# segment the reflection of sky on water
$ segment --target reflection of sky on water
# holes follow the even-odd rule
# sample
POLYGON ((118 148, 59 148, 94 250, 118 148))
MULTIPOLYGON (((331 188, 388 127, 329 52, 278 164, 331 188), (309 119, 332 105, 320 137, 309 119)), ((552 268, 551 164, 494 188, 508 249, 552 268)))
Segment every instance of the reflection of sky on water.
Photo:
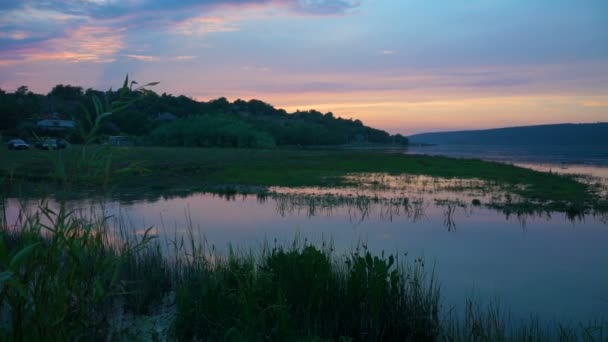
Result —
POLYGON ((516 163, 516 165, 529 168, 540 171, 547 172, 551 172, 563 174, 584 175, 603 179, 608 180, 608 167, 604 167, 591 165, 559 165, 551 164, 529 163, 516 163))
MULTIPOLYGON (((388 203, 371 201, 364 209, 367 215, 362 220, 360 207, 343 203, 311 212, 306 201, 291 201, 291 210, 281 210, 281 197, 260 199, 255 196, 237 196, 230 200, 213 195, 195 194, 190 196, 153 201, 128 202, 110 201, 104 203, 104 213, 114 217, 109 223, 117 225, 118 217, 129 226, 140 231, 149 226, 157 226, 162 241, 186 234, 189 223, 222 252, 231 243, 238 246, 259 248, 264 242, 272 243, 276 238, 279 242, 290 243, 297 234, 313 242, 333 240, 338 256, 346 253, 360 241, 365 241, 373 252, 408 252, 410 257, 425 255, 427 268, 435 265, 447 306, 457 305, 461 309, 467 295, 473 293, 485 299, 497 297, 518 316, 526 317, 531 313, 538 313, 545 319, 588 320, 608 313, 608 248, 608 225, 597 217, 588 216, 582 221, 569 222, 562 213, 545 216, 512 216, 507 219, 504 214, 481 207, 472 206, 465 195, 465 206, 455 205, 451 216, 454 226, 446 226, 446 205, 436 205, 432 195, 411 198, 410 203, 422 200, 423 213, 415 218, 404 210, 386 216, 388 203)), ((20 206, 15 200, 8 200, 7 217, 10 222, 14 222, 20 206)), ((83 214, 89 215, 90 205, 100 205, 94 201, 81 201, 67 204, 76 208, 83 208, 83 214)))
POLYGON ((411 146, 406 150, 405 154, 416 154, 433 155, 462 158, 476 158, 507 163, 540 171, 579 176, 578 179, 586 183, 599 186, 599 193, 603 196, 608 196, 608 148, 604 146, 515 146, 499 145, 494 146, 488 145, 434 145, 432 146, 411 146))
MULTIPOLYGON (((410 257, 425 255, 427 267, 435 266, 447 308, 454 306, 461 309, 467 296, 474 295, 487 301, 497 298, 518 317, 526 317, 535 313, 548 320, 554 319, 578 322, 608 316, 608 237, 608 216, 586 216, 583 220, 569 221, 564 214, 506 216, 502 213, 471 204, 474 198, 485 204, 504 198, 505 193, 479 180, 438 179, 424 176, 391 176, 384 174, 350 175, 353 186, 337 189, 301 188, 272 188, 268 196, 234 196, 229 199, 207 194, 196 194, 180 197, 141 201, 112 200, 101 203, 96 200, 73 201, 70 206, 82 209, 82 214, 89 215, 91 206, 113 217, 109 224, 116 226, 122 224, 141 232, 149 226, 157 227, 162 242, 187 234, 190 223, 195 232, 200 232, 210 244, 222 251, 231 243, 237 246, 259 248, 266 242, 290 244, 296 235, 316 243, 332 240, 339 256, 363 241, 375 252, 408 252, 410 257)), ((509 158, 509 162, 538 170, 592 176, 583 181, 608 184, 608 168, 595 165, 527 162, 525 158, 509 158)), ((9 222, 14 222, 21 206, 14 200, 9 200, 6 212, 9 222)), ((518 156, 515 151, 501 149, 504 156, 518 156)), ((490 155, 464 155, 507 161, 490 155)), ((22 205, 33 210, 37 204, 31 201, 22 205)), ((558 160, 549 152, 544 162, 558 160)))
MULTIPOLYGON (((563 166, 570 167, 586 166, 591 169, 592 166, 608 168, 608 149, 604 146, 557 146, 545 145, 537 146, 515 145, 435 145, 431 146, 412 146, 407 149, 405 153, 412 154, 442 155, 444 156, 466 158, 477 158, 502 162, 534 164, 555 165, 554 169, 559 169, 563 166)), ((604 169, 604 175, 608 175, 604 169)))

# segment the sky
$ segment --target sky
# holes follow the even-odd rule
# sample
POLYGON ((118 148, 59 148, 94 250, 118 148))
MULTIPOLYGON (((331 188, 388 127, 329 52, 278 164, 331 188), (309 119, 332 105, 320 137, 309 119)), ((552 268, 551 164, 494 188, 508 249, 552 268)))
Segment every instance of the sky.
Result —
POLYGON ((36 93, 48 93, 55 84, 69 84, 98 89, 118 88, 126 73, 139 82, 161 82, 153 90, 205 101, 224 96, 230 100, 256 98, 289 111, 315 109, 347 118, 359 119, 371 126, 406 135, 422 132, 514 126, 547 123, 608 121, 608 1, 600 0, 164 0, 0 0, 0 88, 9 92, 24 84, 36 93))

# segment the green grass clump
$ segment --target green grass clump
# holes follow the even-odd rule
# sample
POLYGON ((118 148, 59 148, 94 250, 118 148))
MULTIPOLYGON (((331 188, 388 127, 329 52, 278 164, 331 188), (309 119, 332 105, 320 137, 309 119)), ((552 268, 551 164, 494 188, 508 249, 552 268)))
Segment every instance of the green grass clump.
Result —
POLYGON ((1 328, 0 339, 19 341, 26 340, 65 340, 80 336, 100 337, 107 323, 103 314, 109 310, 110 298, 119 291, 118 272, 118 258, 114 252, 107 247, 106 235, 96 230, 97 226, 74 219, 69 212, 62 210, 56 213, 44 207, 42 219, 39 215, 30 218, 20 230, 9 231, 4 227, 0 238, 0 263, 2 267, 0 274, 0 306, 8 309, 8 314, 3 318, 9 323, 1 328), (43 224, 43 218, 50 222, 43 224))
POLYGON ((331 246, 323 245, 319 247, 297 241, 290 247, 264 247, 259 253, 230 250, 227 255, 220 255, 213 249, 208 253, 205 243, 198 243, 191 233, 188 241, 174 242, 173 254, 166 256, 147 230, 140 239, 126 233, 112 234, 103 220, 91 223, 62 208, 56 211, 41 207, 42 214, 27 216, 20 227, 10 228, 4 223, 0 230, 0 341, 144 339, 226 341, 441 341, 604 341, 608 328, 605 322, 573 328, 557 324, 550 326, 540 325, 538 320, 514 322, 492 307, 487 312, 474 305, 467 306, 463 321, 441 312, 439 287, 433 274, 427 276, 421 258, 411 263, 393 256, 373 255, 364 245, 344 256, 334 256, 331 246), (161 328, 151 326, 161 321, 161 328))
POLYGON ((10 228, 4 223, 0 230, 0 318, 0 340, 25 341, 42 340, 102 339, 107 336, 113 316, 120 313, 119 303, 124 302, 127 311, 137 314, 144 312, 169 290, 166 285, 171 280, 166 271, 164 258, 160 257, 158 246, 151 243, 147 234, 140 240, 118 240, 116 235, 109 231, 104 221, 90 222, 77 218, 74 213, 62 207, 56 211, 42 205, 39 214, 27 216, 22 226, 10 228))
POLYGON ((122 258, 120 264, 120 277, 126 296, 124 296, 126 311, 140 315, 145 315, 152 314, 156 308, 160 305, 163 298, 172 290, 173 282, 173 272, 170 264, 166 258, 162 253, 158 244, 150 244, 135 252, 127 252, 121 253, 122 258))
POLYGON ((177 292, 177 316, 175 324, 176 337, 180 340, 246 340, 250 341, 312 339, 371 341, 398 340, 432 340, 439 333, 439 293, 435 282, 425 280, 422 263, 408 267, 393 256, 385 257, 373 256, 366 249, 358 250, 341 260, 333 258, 330 250, 307 245, 299 247, 295 245, 289 249, 278 247, 265 251, 258 257, 248 254, 239 254, 231 251, 226 259, 202 263, 198 262, 187 271, 187 276, 177 292))

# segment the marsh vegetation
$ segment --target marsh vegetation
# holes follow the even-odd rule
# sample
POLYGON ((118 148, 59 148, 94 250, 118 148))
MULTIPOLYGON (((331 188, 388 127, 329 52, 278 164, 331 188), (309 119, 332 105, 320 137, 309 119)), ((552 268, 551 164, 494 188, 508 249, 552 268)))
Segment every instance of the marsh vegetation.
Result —
MULTIPOLYGON (((186 221, 170 235, 159 225, 138 229, 120 216, 111 218, 103 208, 98 211, 89 199, 167 200, 200 193, 210 193, 231 200, 254 193, 258 205, 273 201, 275 216, 283 217, 297 212, 309 217, 345 212, 355 225, 376 216, 389 221, 403 217, 413 224, 427 219, 427 208, 440 209, 441 224, 451 232, 460 227, 455 217, 462 213, 473 215, 474 210, 496 210, 520 217, 561 213, 571 220, 581 220, 587 215, 604 215, 608 207, 602 187, 572 177, 479 160, 407 155, 393 152, 289 148, 273 148, 279 141, 270 127, 259 129, 265 122, 202 116, 154 128, 153 136, 163 145, 249 147, 245 149, 166 147, 138 147, 120 148, 97 144, 107 118, 119 119, 137 101, 158 99, 144 87, 132 90, 127 79, 119 91, 104 94, 91 91, 92 104, 84 108, 78 145, 59 151, 3 152, 0 156, 0 177, 3 214, 0 235, 0 339, 17 341, 48 339, 54 340, 91 339, 128 340, 231 340, 374 341, 397 340, 427 341, 564 340, 604 340, 608 331, 603 320, 574 327, 532 319, 511 321, 501 309, 469 302, 460 313, 443 305, 441 275, 423 258, 410 256, 404 251, 389 253, 369 248, 365 239, 348 249, 336 249, 331 237, 314 243, 299 235, 290 243, 271 238, 256 248, 229 244, 225 250, 208 241, 186 210, 186 221), (196 126, 215 128, 200 137, 187 129, 196 126), (15 214, 13 202, 24 202, 15 214), (80 215, 77 208, 89 210, 90 215, 80 215)), ((314 130, 314 119, 356 129, 388 139, 386 132, 371 131, 356 122, 343 122, 328 114, 297 113, 294 129, 314 130)), ((246 105, 259 107, 264 117, 264 105, 254 102, 246 105)), ((297 139, 309 139, 305 133, 297 139)))
POLYGON ((440 287, 432 267, 423 259, 401 254, 372 253, 363 242, 348 253, 336 253, 330 240, 317 246, 297 237, 290 245, 268 242, 258 249, 229 248, 227 253, 219 253, 190 225, 187 236, 168 241, 166 247, 172 252, 164 253, 151 228, 136 235, 131 228, 109 229, 106 218, 88 222, 63 207, 56 211, 44 208, 36 215, 24 217, 21 227, 11 227, 3 223, 0 238, 0 255, 3 269, 0 286, 1 323, 0 336, 4 340, 73 339, 90 338, 128 340, 134 338, 164 340, 304 340, 308 341, 461 340, 575 340, 602 341, 606 336, 608 327, 602 322, 576 327, 541 323, 535 320, 511 323, 501 308, 483 306, 471 300, 462 316, 443 310, 440 287))

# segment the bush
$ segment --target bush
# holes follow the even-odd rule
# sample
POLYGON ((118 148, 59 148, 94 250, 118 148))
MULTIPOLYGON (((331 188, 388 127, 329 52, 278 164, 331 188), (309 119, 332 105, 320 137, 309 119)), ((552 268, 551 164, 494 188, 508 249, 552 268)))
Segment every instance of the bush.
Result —
POLYGON ((174 122, 161 126, 152 131, 151 136, 151 140, 156 144, 166 146, 212 147, 268 148, 275 147, 275 140, 267 133, 255 130, 253 127, 241 121, 225 118, 209 116, 198 116, 177 120, 174 122))
POLYGON ((264 252, 258 259, 250 255, 237 255, 232 251, 226 259, 216 259, 214 264, 207 262, 199 265, 210 265, 202 268, 191 268, 177 290, 177 315, 175 323, 175 333, 178 340, 243 340, 254 341, 277 340, 293 340, 297 338, 368 341, 399 340, 432 340, 440 334, 438 318, 438 292, 433 282, 424 281, 421 263, 408 268, 398 263, 395 257, 372 257, 369 252, 356 252, 341 262, 334 260, 329 251, 310 246, 294 247, 290 250, 280 247, 264 252))
POLYGON ((8 309, 8 326, 0 332, 0 336, 14 341, 29 340, 65 340, 78 336, 102 337, 107 323, 107 317, 103 314, 109 311, 112 296, 119 291, 117 275, 119 258, 107 245, 106 234, 99 230, 99 225, 86 223, 76 219, 63 209, 56 213, 47 208, 43 208, 44 218, 52 223, 48 226, 42 223, 40 215, 32 219, 19 231, 7 231, 4 226, 0 239, 0 263, 3 270, 0 274, 0 307, 8 309))

